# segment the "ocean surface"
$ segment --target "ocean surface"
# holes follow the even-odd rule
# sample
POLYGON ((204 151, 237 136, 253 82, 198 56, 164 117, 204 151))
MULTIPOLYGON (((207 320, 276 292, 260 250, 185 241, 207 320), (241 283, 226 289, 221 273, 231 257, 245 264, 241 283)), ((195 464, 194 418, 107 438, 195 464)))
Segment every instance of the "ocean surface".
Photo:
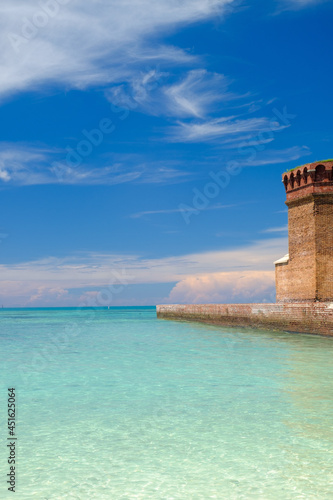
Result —
POLYGON ((155 308, 113 308, 93 310, 61 309, 0 309, 1 451, 0 499, 35 499, 125 500, 143 499, 166 500, 257 499, 333 499, 333 338, 252 330, 233 329, 191 323, 156 320, 155 308), (16 495, 7 490, 7 389, 16 388, 17 421, 16 438, 16 495))

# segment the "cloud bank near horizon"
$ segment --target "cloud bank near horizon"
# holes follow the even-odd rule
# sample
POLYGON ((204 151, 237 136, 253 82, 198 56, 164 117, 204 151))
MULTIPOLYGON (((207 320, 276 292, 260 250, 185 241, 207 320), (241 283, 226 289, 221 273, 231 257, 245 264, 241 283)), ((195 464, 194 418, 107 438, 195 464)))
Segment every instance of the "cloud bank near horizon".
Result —
POLYGON ((275 275, 274 271, 247 271, 239 272, 236 271, 232 272, 214 273, 203 275, 188 277, 176 284, 170 293, 167 302, 172 303, 190 304, 217 303, 275 302, 275 275))
POLYGON ((285 254, 288 245, 287 238, 280 237, 257 241, 248 246, 234 249, 153 259, 144 259, 134 255, 80 254, 62 259, 56 258, 43 259, 39 261, 0 266, 1 285, 0 290, 0 301, 8 306, 41 306, 45 305, 76 306, 85 301, 89 306, 94 297, 105 295, 100 305, 127 305, 126 298, 122 298, 120 294, 111 292, 132 285, 156 285, 170 283, 170 296, 156 297, 156 302, 162 301, 167 302, 180 301, 181 293, 190 301, 210 302, 231 299, 236 302, 254 298, 268 301, 272 295, 274 284, 273 261, 285 254))

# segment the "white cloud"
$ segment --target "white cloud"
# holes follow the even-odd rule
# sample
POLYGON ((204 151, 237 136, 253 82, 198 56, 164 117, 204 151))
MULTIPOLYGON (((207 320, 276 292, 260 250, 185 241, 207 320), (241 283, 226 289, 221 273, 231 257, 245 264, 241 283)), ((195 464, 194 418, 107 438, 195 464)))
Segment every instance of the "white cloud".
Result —
MULTIPOLYGON (((247 146, 266 144, 274 140, 274 136, 257 139, 253 136, 264 130, 267 131, 272 124, 267 117, 251 118, 244 118, 245 113, 251 114, 260 109, 263 103, 252 101, 244 103, 244 99, 249 97, 250 93, 239 95, 229 90, 230 82, 223 74, 211 73, 203 69, 196 69, 185 72, 175 83, 165 83, 166 76, 170 80, 172 76, 156 70, 151 70, 134 77, 131 82, 126 82, 110 87, 105 93, 108 100, 114 105, 124 109, 125 114, 131 111, 145 112, 157 116, 166 116, 178 119, 175 125, 162 130, 169 142, 208 142, 217 141, 227 144, 227 148, 234 148, 243 141, 247 140, 247 146), (225 110, 242 108, 242 116, 219 116, 222 112, 222 104, 225 110)), ((281 131, 286 126, 276 123, 281 131)))
POLYGON ((286 226, 275 227, 271 227, 260 232, 262 233, 271 233, 284 232, 288 231, 288 225, 284 225, 286 226))
POLYGON ((257 139, 253 137, 253 134, 245 136, 241 136, 231 137, 223 140, 223 150, 230 149, 236 149, 240 147, 256 147, 259 151, 263 149, 263 145, 268 144, 274 141, 274 137, 257 139))
POLYGON ((227 98, 227 81, 223 75, 215 74, 210 74, 205 70, 192 70, 187 75, 185 79, 164 89, 165 94, 169 100, 169 105, 173 111, 173 116, 185 116, 204 117, 211 108, 213 104, 227 98))
POLYGON ((148 67, 146 71, 134 76, 128 84, 124 83, 110 87, 106 92, 106 96, 113 104, 133 110, 143 110, 153 115, 164 115, 176 117, 203 117, 213 109, 216 113, 217 103, 226 102, 240 98, 228 90, 229 82, 225 76, 217 73, 211 73, 204 69, 190 70, 177 81, 172 83, 165 83, 166 77, 172 78, 170 75, 148 67))
POLYGON ((48 2, 27 2, 23 0, 14 0, 10 2, 2 2, 0 8, 0 63, 2 70, 0 84, 0 94, 5 95, 28 89, 37 89, 43 84, 51 81, 73 88, 84 88, 92 84, 104 84, 129 80, 133 74, 137 72, 138 65, 164 63, 183 64, 193 59, 187 53, 175 47, 161 44, 161 36, 173 32, 183 26, 208 19, 216 15, 218 11, 231 4, 234 0, 159 0, 96 0, 84 3, 78 0, 55 0, 48 2), (53 4, 53 13, 49 8, 53 4))
POLYGON ((329 1, 331 0, 279 0, 280 8, 278 12, 279 13, 290 10, 298 10, 309 7, 321 4, 329 1))
POLYGON ((153 163, 149 163, 139 164, 142 170, 142 174, 138 181, 139 183, 154 184, 172 183, 181 182, 187 180, 191 173, 183 170, 181 170, 181 165, 175 165, 171 162, 157 161, 153 163))
MULTIPOLYGON (((56 305, 59 301, 72 300, 71 291, 76 290, 84 294, 90 288, 96 288, 102 289, 111 285, 143 284, 184 282, 187 287, 197 278, 203 283, 205 275, 212 285, 212 292, 206 287, 207 300, 201 295, 203 301, 211 300, 217 285, 213 285, 216 281, 216 273, 232 273, 237 281, 246 273, 253 272, 264 273, 273 271, 273 261, 285 254, 288 247, 287 238, 274 238, 256 242, 246 247, 234 248, 227 250, 200 253, 154 259, 146 259, 133 255, 81 254, 65 258, 50 258, 32 262, 25 262, 18 264, 0 266, 0 299, 7 304, 26 305, 31 303, 33 297, 36 304, 44 304, 44 298, 56 305)), ((242 281, 237 289, 241 297, 245 297, 242 283, 248 282, 242 281)), ((264 275, 263 282, 260 287, 264 286, 268 278, 264 275)), ((251 278, 248 283, 252 283, 253 275, 247 275, 251 278)), ((232 280, 228 278, 226 282, 230 284, 232 280)), ((233 296, 236 301, 236 291, 233 296)))
MULTIPOLYGON (((249 159, 242 161, 242 166, 260 166, 265 165, 285 163, 295 161, 303 157, 311 154, 311 150, 306 146, 294 146, 281 150, 276 150, 256 151, 256 149, 252 149, 253 153, 252 155, 249 151, 249 159)), ((247 146, 244 151, 248 151, 247 146)))
MULTIPOLYGON (((142 156, 133 154, 121 155, 111 155, 109 160, 104 158, 102 166, 95 166, 92 159, 86 158, 77 166, 71 166, 71 162, 67 160, 67 152, 62 150, 20 143, 0 143, 0 186, 13 185, 17 186, 26 185, 39 185, 60 183, 70 185, 115 185, 129 182, 151 184, 171 184, 183 182, 196 175, 194 171, 188 171, 180 161, 173 160, 169 161, 146 159, 142 156)), ((296 146, 279 151, 271 150, 257 152, 257 150, 248 143, 244 149, 249 158, 241 158, 241 166, 257 166, 295 161, 304 156, 311 154, 310 150, 305 146, 300 147, 296 146)), ((195 163, 200 166, 200 161, 195 163)), ((235 126, 231 124, 231 129, 235 126)), ((206 209, 216 209, 212 207, 206 209)), ((192 170, 194 165, 192 161, 192 170)))
POLYGON ((38 286, 34 293, 30 297, 26 305, 33 305, 40 300, 42 300, 44 304, 49 303, 51 304, 60 300, 63 301, 69 295, 69 291, 59 287, 53 288, 48 286, 42 285, 44 286, 38 286))
POLYGON ((47 162, 47 159, 50 152, 47 148, 40 148, 22 144, 0 143, 0 179, 6 183, 12 182, 16 184, 30 184, 39 183, 38 180, 39 176, 35 166, 47 162))
POLYGON ((191 303, 196 304, 201 303, 224 303, 257 302, 267 301, 271 302, 275 302, 275 275, 274 271, 246 271, 244 272, 231 272, 217 273, 195 276, 191 276, 179 282, 171 291, 167 301, 170 303, 191 303))
POLYGON ((170 127, 169 132, 169 140, 173 142, 200 142, 213 141, 227 136, 246 133, 248 132, 257 133, 264 129, 269 129, 269 120, 266 118, 253 118, 241 119, 234 116, 227 116, 204 121, 178 122, 178 125, 170 127))
POLYGON ((11 179, 10 175, 8 171, 3 169, 0 169, 0 180, 2 180, 6 182, 10 181, 11 179))
MULTIPOLYGON (((140 218, 149 215, 169 214, 180 213, 182 214, 184 212, 184 208, 171 208, 173 209, 168 209, 152 210, 144 211, 132 214, 130 218, 140 218)), ((236 206, 235 204, 231 205, 229 205, 215 204, 210 206, 204 207, 200 209, 200 212, 210 210, 218 210, 235 207, 236 206)))
POLYGON ((0 143, 0 184, 23 185, 37 185, 58 183, 76 185, 113 185, 130 182, 134 182, 156 184, 180 182, 187 179, 190 173, 182 170, 179 164, 174 162, 153 161, 146 161, 138 155, 115 155, 106 166, 95 167, 87 160, 75 168, 66 158, 67 152, 18 143, 0 143))
POLYGON ((289 6, 304 7, 305 7, 310 5, 322 3, 323 0, 288 0, 284 3, 291 5, 289 6))

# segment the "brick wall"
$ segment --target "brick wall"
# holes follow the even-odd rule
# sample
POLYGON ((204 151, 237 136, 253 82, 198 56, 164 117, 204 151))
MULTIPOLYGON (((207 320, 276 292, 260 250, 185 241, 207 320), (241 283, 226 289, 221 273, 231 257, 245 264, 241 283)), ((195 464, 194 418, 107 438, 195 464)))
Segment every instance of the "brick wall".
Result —
POLYGON ((277 283, 277 300, 289 300, 308 301, 315 300, 316 281, 315 274, 316 270, 315 261, 315 229, 314 202, 313 198, 302 198, 289 203, 288 218, 289 246, 289 262, 285 267, 285 271, 281 273, 283 281, 282 286, 285 291, 284 295, 281 294, 279 280, 277 283))
POLYGON ((289 277, 290 273, 289 272, 290 268, 289 263, 284 263, 280 264, 275 264, 275 272, 276 294, 276 302, 291 301, 291 294, 289 277))
POLYGON ((289 263, 276 264, 276 292, 277 302, 284 302, 299 301, 303 302, 312 301, 333 301, 333 195, 311 195, 304 198, 293 200, 287 203, 288 207, 289 233, 289 263))
POLYGON ((250 327, 305 333, 317 334, 333 336, 333 303, 311 303, 252 304, 214 304, 192 305, 156 305, 157 317, 163 319, 196 321, 227 326, 250 327))
POLYGON ((315 233, 316 251, 316 292, 318 300, 325 301, 332 300, 333 296, 333 200, 331 196, 318 199, 315 209, 316 215, 315 233))

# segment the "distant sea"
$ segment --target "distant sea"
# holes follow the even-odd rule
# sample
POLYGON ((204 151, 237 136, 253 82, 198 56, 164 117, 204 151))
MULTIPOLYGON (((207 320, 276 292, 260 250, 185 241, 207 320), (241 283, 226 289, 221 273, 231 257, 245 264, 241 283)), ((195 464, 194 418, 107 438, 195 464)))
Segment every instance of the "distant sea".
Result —
POLYGON ((333 339, 316 336, 236 329, 156 319, 155 307, 88 309, 0 309, 1 453, 0 499, 30 499, 169 500, 329 499, 333 497, 333 339), (16 495, 7 491, 7 387, 16 389, 17 406, 16 495))

